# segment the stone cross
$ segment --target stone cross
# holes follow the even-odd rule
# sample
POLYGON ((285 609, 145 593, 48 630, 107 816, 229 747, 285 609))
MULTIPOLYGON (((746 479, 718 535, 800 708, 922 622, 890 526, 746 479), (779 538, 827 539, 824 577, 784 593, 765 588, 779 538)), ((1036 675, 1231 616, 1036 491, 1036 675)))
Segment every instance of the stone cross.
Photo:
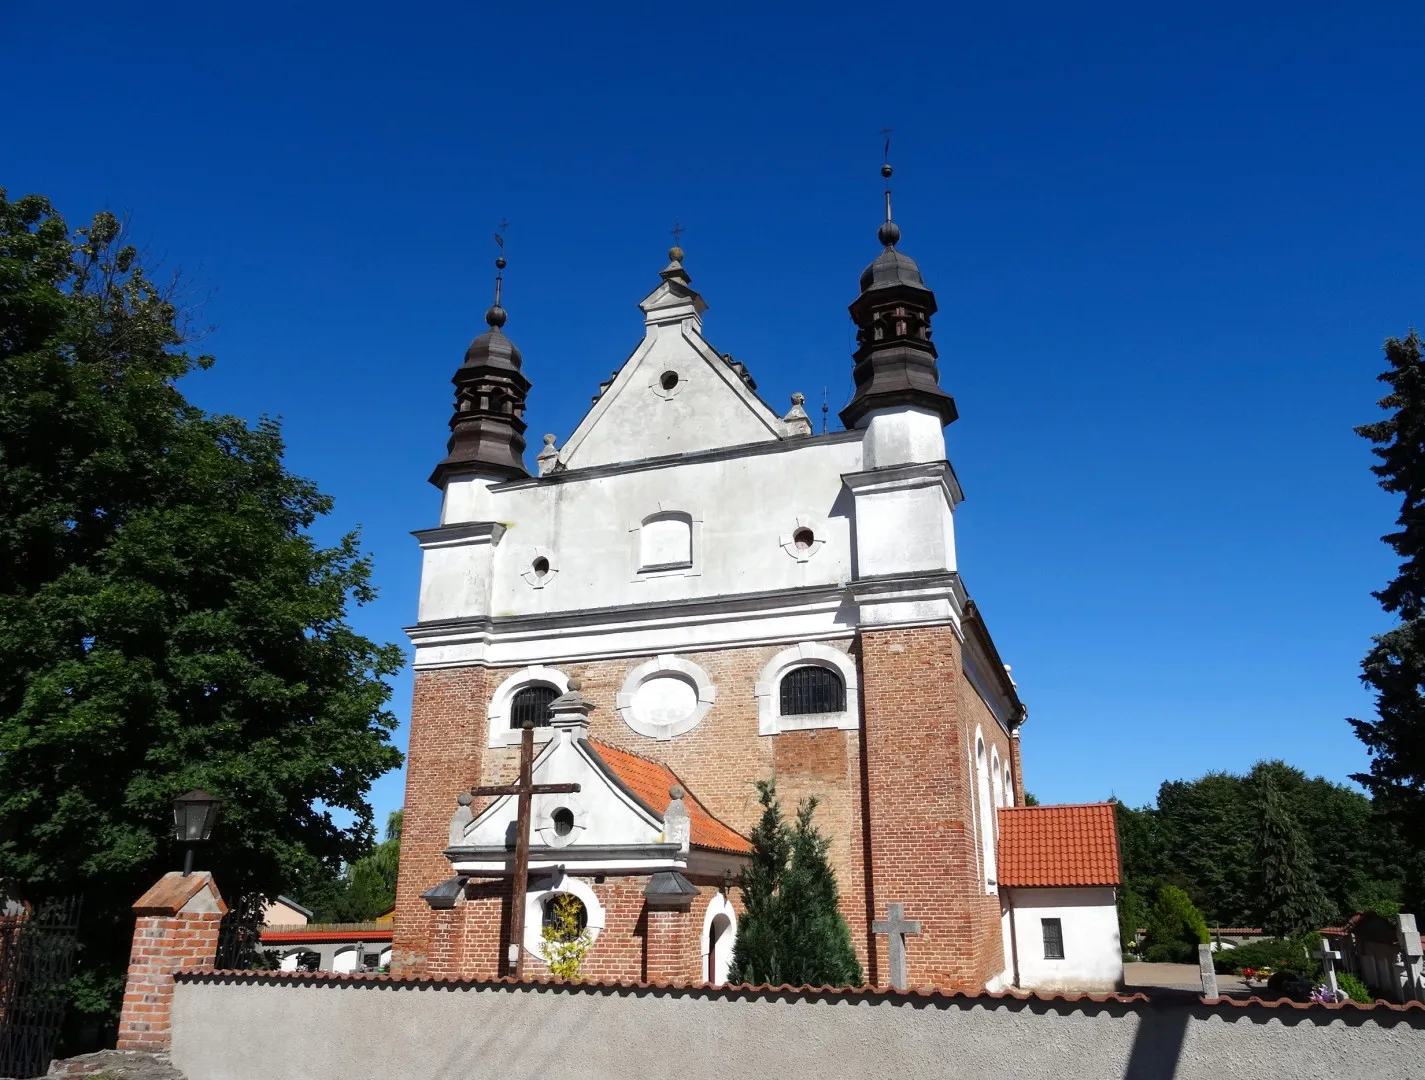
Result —
POLYGON ((1323 936, 1320 940, 1320 947, 1312 952, 1311 956, 1321 961, 1327 985, 1333 996, 1338 996, 1339 992, 1335 967, 1335 961, 1339 961, 1343 957, 1340 952, 1332 950, 1328 939, 1323 936))
POLYGON ((513 976, 517 979, 523 978, 525 957, 523 946, 525 907, 528 878, 532 795, 537 794, 572 793, 581 791, 578 783, 535 785, 532 780, 533 746, 533 723, 527 719, 523 725, 519 777, 517 784, 476 787, 470 792, 473 797, 516 795, 517 801, 516 840, 513 893, 511 904, 509 960, 513 976))
POLYGON ((1198 948, 1200 972, 1202 986, 1203 998, 1216 999, 1220 997, 1216 979, 1212 949, 1210 944, 1199 944, 1198 948))
POLYGON ((902 903, 889 903, 887 907, 888 919, 873 921, 872 928, 874 934, 887 936, 890 962, 890 983, 894 989, 905 991, 908 987, 905 935, 918 935, 922 933, 921 924, 918 920, 905 920, 902 903))
POLYGON ((1421 935, 1417 927, 1415 914, 1403 913, 1398 916, 1398 938, 1405 969, 1407 984, 1406 989, 1408 994, 1416 1000, 1425 1001, 1425 958, 1421 958, 1423 953, 1421 935))

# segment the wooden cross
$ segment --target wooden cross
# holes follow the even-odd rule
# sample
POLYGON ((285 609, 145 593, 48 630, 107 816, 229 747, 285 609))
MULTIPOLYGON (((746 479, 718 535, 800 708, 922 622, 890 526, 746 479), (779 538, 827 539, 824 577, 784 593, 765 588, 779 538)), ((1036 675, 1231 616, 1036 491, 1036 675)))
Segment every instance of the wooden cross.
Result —
POLYGON ((525 895, 528 885, 529 855, 531 824, 531 803, 533 794, 578 793, 581 785, 575 783, 535 785, 532 781, 533 745, 533 721, 525 720, 523 724, 518 783, 511 785, 482 786, 472 789, 471 796, 479 797, 517 795, 517 808, 515 862, 508 959, 515 979, 523 979, 524 973, 525 951, 523 947, 525 912, 525 895))
POLYGON ((905 920, 902 903, 889 903, 887 907, 888 919, 873 921, 872 928, 875 935, 887 935, 890 961, 890 983, 896 989, 905 991, 908 987, 907 962, 905 944, 905 935, 921 935, 921 923, 917 920, 905 920))

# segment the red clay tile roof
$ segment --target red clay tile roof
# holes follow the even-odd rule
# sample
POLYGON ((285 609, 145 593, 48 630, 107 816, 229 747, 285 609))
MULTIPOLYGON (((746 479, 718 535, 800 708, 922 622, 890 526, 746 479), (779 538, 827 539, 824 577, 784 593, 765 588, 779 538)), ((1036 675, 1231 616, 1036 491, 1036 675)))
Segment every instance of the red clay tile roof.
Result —
POLYGON ((262 943, 284 944, 291 943, 391 942, 393 935, 393 924, 369 922, 353 924, 307 924, 300 926, 282 926, 264 927, 261 932, 262 943))
POLYGON ((1121 874, 1113 803, 999 808, 998 883, 1005 887, 1105 886, 1121 884, 1121 874))
POLYGON ((600 979, 568 980, 548 977, 494 978, 410 977, 383 974, 198 968, 176 970, 174 980, 181 983, 236 982, 246 984, 308 982, 320 984, 389 984, 394 987, 486 987, 513 990, 548 987, 571 993, 605 994, 649 990, 685 997, 716 996, 718 1000, 768 998, 785 1002, 790 994, 811 1000, 868 998, 948 1003, 958 1001, 980 1005, 1052 1002, 1088 1010, 1094 1005, 1115 1004, 1150 1007, 1218 1008, 1248 1011, 1265 1007, 1305 1012, 1320 1022, 1331 1022, 1337 1013, 1353 1012, 1406 1013, 1425 1012, 1425 1004, 1413 1000, 1402 1005, 1380 1000, 1368 1004, 1297 1002, 1286 999, 1269 1000, 1258 996, 1209 998, 1182 993, 1156 995, 1094 992, 972 991, 933 986, 896 990, 886 987, 757 986, 746 984, 707 985, 683 982, 600 979))
POLYGON ((751 853, 750 841, 711 815, 681 780, 668 767, 593 740, 588 743, 607 767, 644 806, 661 820, 670 800, 669 789, 676 784, 683 786, 691 827, 690 844, 695 847, 739 854, 751 853))

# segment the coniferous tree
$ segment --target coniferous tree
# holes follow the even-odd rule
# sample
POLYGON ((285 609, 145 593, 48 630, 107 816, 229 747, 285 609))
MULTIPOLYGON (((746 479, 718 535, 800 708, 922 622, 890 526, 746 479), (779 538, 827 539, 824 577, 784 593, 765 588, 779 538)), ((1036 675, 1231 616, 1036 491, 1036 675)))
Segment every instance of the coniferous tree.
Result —
POLYGON ((1293 937, 1320 927, 1326 916, 1326 901, 1315 874, 1311 852, 1299 826, 1288 809, 1270 772, 1264 771, 1257 777, 1259 828, 1256 849, 1258 896, 1261 926, 1269 936, 1281 938, 1293 937))
POLYGON ((1190 962, 1196 958, 1198 945, 1209 942, 1207 925, 1202 915, 1182 889, 1172 885, 1164 885, 1159 890, 1154 903, 1148 913, 1144 955, 1148 961, 1179 963, 1190 962))
POLYGON ((827 857, 829 842, 812 822, 816 799, 802 800, 794 823, 789 826, 776 800, 774 782, 758 781, 757 786, 764 813, 751 838, 754 848, 752 860, 738 878, 745 910, 739 925, 729 977, 730 982, 762 985, 859 986, 863 978, 846 921, 839 911, 836 881, 827 857))
POLYGON ((1420 336, 1412 329, 1404 339, 1389 338, 1383 347, 1390 368, 1378 377, 1391 391, 1377 403, 1390 414, 1386 419, 1357 427, 1356 432, 1375 444, 1373 452, 1380 462, 1371 467, 1383 489, 1402 498, 1396 531, 1382 537, 1401 559, 1396 578, 1374 595, 1386 612, 1400 619, 1399 625, 1374 639, 1374 645, 1362 662, 1362 680, 1375 691, 1377 717, 1371 720, 1351 719, 1350 723, 1371 754, 1370 772, 1355 776, 1402 828, 1403 837, 1412 842, 1413 902, 1425 902, 1419 878, 1425 843, 1419 824, 1425 817, 1425 367, 1420 336))

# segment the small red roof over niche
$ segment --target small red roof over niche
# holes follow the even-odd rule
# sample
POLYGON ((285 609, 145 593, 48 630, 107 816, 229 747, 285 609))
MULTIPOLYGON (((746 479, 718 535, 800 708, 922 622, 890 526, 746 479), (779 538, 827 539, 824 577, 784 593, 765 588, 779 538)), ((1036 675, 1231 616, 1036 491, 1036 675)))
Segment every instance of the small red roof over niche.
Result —
POLYGON ((1113 803, 999 808, 998 884, 1009 887, 1113 886, 1122 883, 1113 803))

